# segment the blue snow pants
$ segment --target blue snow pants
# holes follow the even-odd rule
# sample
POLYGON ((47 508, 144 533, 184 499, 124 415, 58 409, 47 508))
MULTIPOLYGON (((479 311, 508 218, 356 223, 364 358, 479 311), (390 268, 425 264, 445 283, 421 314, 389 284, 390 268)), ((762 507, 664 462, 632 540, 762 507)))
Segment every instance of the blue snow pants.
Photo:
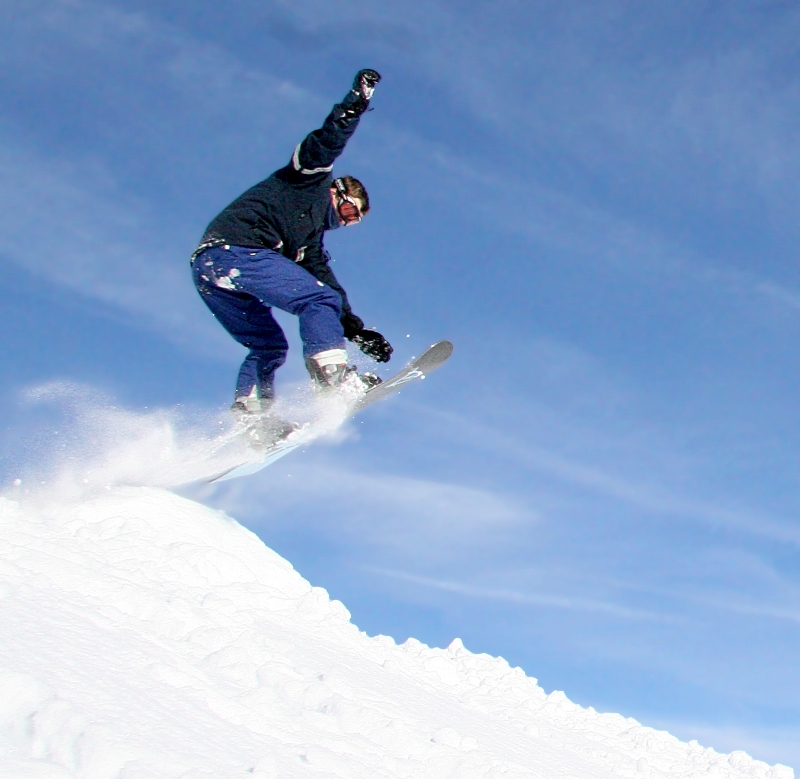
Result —
POLYGON ((233 338, 250 350, 240 369, 236 387, 236 397, 249 396, 255 386, 259 398, 270 399, 274 398, 274 371, 285 362, 288 347, 286 337, 271 313, 271 306, 299 316, 299 329, 306 357, 331 349, 344 348, 345 342, 340 321, 342 302, 340 294, 324 284, 294 262, 275 251, 230 245, 206 249, 192 263, 193 279, 202 298, 217 319, 233 338))

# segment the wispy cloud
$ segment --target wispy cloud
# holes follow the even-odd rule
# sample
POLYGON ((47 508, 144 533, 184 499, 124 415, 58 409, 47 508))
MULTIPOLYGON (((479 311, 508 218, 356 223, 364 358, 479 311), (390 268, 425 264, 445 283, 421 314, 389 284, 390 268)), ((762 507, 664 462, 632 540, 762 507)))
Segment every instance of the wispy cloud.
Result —
POLYGON ((23 267, 26 271, 88 298, 95 298, 136 318, 138 322, 182 343, 189 343, 198 335, 213 342, 219 336, 201 316, 202 304, 195 297, 188 281, 188 262, 175 245, 165 246, 148 232, 148 221, 152 217, 147 208, 101 180, 104 176, 86 166, 72 165, 46 158, 4 137, 0 143, 0 252, 3 258, 23 267), (42 213, 47 213, 48 230, 41 230, 42 213))
MULTIPOLYGON (((632 448, 619 458, 618 470, 600 466, 538 443, 535 437, 528 439, 457 412, 414 405, 415 413, 437 419, 454 440, 460 440, 482 450, 496 452, 495 456, 534 472, 545 474, 571 486, 618 501, 641 511, 629 517, 639 519, 649 516, 681 521, 700 522, 711 527, 722 527, 777 541, 800 545, 800 526, 792 518, 775 516, 766 511, 734 508, 716 502, 692 498, 665 486, 659 486, 652 478, 645 482, 618 472, 641 470, 639 459, 652 456, 646 439, 639 442, 640 452, 632 448)), ((525 428, 536 430, 535 420, 540 413, 547 421, 539 428, 548 431, 549 438, 555 436, 553 416, 560 410, 547 407, 537 408, 534 399, 527 397, 525 401, 525 428)), ((614 451, 613 440, 589 440, 604 433, 583 428, 580 440, 584 451, 614 451)), ((564 409, 560 409, 564 428, 558 435, 563 441, 574 440, 564 409)), ((678 451, 666 453, 674 468, 684 456, 678 451)), ((510 394, 503 402, 507 405, 520 401, 510 394)), ((668 472, 662 464, 661 472, 668 477, 668 472)))
POLYGON ((566 596, 534 593, 525 593, 512 590, 482 587, 380 568, 372 567, 365 569, 372 573, 391 578, 468 597, 501 601, 521 605, 529 605, 576 611, 597 612, 618 618, 639 620, 674 621, 668 616, 648 611, 631 608, 614 603, 566 596))
POLYGON ((628 582, 619 585, 625 588, 673 602, 676 607, 685 611, 722 612, 791 623, 800 623, 800 584, 793 566, 779 567, 754 549, 719 548, 697 553, 698 564, 692 572, 682 571, 679 580, 667 587, 641 582, 628 582))
MULTIPOLYGON (((185 276, 185 258, 203 227, 200 219, 189 234, 181 223, 170 233, 157 214, 158 199, 129 194, 122 174, 97 156, 66 161, 42 152, 7 128, 2 135, 0 249, 7 258, 56 283, 120 307, 173 339, 219 347, 225 339, 198 304, 185 276), (40 214, 28 205, 37 202, 48 210, 48 230, 39 229, 40 214)), ((508 171, 461 152, 402 123, 391 125, 378 115, 373 118, 383 166, 394 164, 389 150, 402 150, 406 167, 427 176, 451 175, 450 194, 472 191, 476 184, 492 196, 461 204, 475 214, 490 208, 489 220, 500 229, 519 233, 555 249, 623 268, 678 275, 742 299, 748 306, 759 298, 773 306, 778 300, 794 311, 799 294, 783 281, 728 268, 684 242, 674 240, 604 205, 584 200, 569 188, 508 171)), ((225 120, 225 127, 249 127, 246 144, 253 145, 253 123, 261 128, 260 137, 283 141, 283 122, 267 111, 252 112, 242 106, 290 103, 297 128, 327 104, 327 99, 269 72, 243 63, 212 41, 196 39, 153 16, 87 2, 71 3, 48 2, 37 9, 34 28, 91 55, 124 49, 132 61, 143 60, 158 71, 165 96, 182 107, 183 120, 193 123, 225 120), (202 114, 189 108, 202 103, 202 114)), ((443 3, 425 11, 430 28, 449 29, 456 58, 448 57, 425 35, 412 36, 422 54, 415 68, 447 59, 446 66, 427 73, 457 101, 465 98, 483 120, 486 107, 508 89, 556 45, 551 42, 526 65, 508 68, 509 51, 492 51, 487 67, 475 68, 485 43, 443 3), (497 67, 513 77, 490 84, 487 80, 497 67)), ((555 124, 569 106, 547 102, 552 96, 538 94, 539 86, 523 100, 506 101, 504 111, 489 112, 510 122, 494 131, 516 133, 508 149, 526 147, 523 130, 545 140, 555 124)), ((159 162, 188 166, 174 151, 176 128, 155 125, 135 112, 130 121, 162 152, 159 162)), ((284 8, 274 11, 309 36, 320 30, 323 18, 341 25, 343 17, 316 3, 319 16, 284 8)), ((373 8, 365 10, 373 28, 387 30, 388 40, 401 40, 396 31, 406 28, 406 14, 373 8)), ((608 122, 633 107, 636 94, 616 96, 595 119, 608 122)), ((632 126, 658 126, 652 117, 614 127, 614 133, 629 133, 632 126)), ((683 70, 675 69, 673 89, 686 95, 683 70)), ((739 164, 742 141, 736 141, 729 156, 739 164)), ((504 28, 506 44, 515 48, 514 30, 504 28)), ((20 14, 33 19, 23 4, 15 4, 20 14)), ((545 18, 546 25, 561 25, 557 19, 545 18)), ((135 92, 137 82, 129 80, 127 88, 135 92)), ((572 90, 569 100, 581 97, 572 90)))
POLYGON ((800 606, 793 609, 787 609, 764 603, 743 602, 740 594, 729 599, 695 598, 696 602, 708 607, 749 616, 761 617, 800 624, 800 606))
POLYGON ((459 484, 420 478, 411 478, 359 467, 333 466, 325 462, 324 442, 320 442, 318 456, 296 459, 298 477, 283 477, 276 483, 269 478, 271 474, 260 480, 241 480, 223 483, 213 488, 195 488, 191 494, 215 505, 220 505, 252 526, 253 521, 260 527, 296 523, 296 510, 303 507, 303 524, 322 534, 352 539, 361 547, 379 548, 389 555, 402 558, 411 552, 420 559, 442 560, 474 554, 476 548, 484 549, 504 544, 509 533, 536 524, 539 515, 517 498, 459 484), (311 504, 326 508, 310 515, 304 508, 311 504))
MULTIPOLYGON (((656 224, 636 213, 634 209, 622 209, 610 202, 587 197, 585 190, 576 190, 562 183, 533 179, 529 172, 498 170, 496 163, 466 155, 442 139, 433 139, 410 127, 387 124, 379 115, 371 120, 380 130, 361 146, 366 161, 379 171, 391 165, 412 189, 416 181, 431 180, 436 184, 418 195, 473 215, 475 223, 492 225, 497 234, 527 242, 531 256, 554 256, 578 269, 583 263, 594 269, 601 262, 608 271, 662 290, 666 281, 672 285, 671 294, 698 293, 733 310, 766 320, 776 311, 796 316, 800 294, 777 262, 765 261, 759 270, 741 267, 724 253, 707 246, 705 240, 686 231, 676 231, 671 224, 656 224), (462 198, 459 194, 480 190, 484 198, 462 198)), ((524 139, 516 138, 515 143, 524 146, 524 139)), ((515 264, 515 272, 525 272, 515 264)))
MULTIPOLYGON (((169 192, 143 191, 132 179, 130 162, 99 146, 92 152, 45 148, 10 120, 0 127, 0 257, 53 284, 102 302, 127 318, 193 350, 211 354, 230 349, 230 341, 208 315, 189 281, 188 258, 205 225, 201 220, 187 228, 185 207, 170 201, 169 192)), ((88 60, 117 62, 117 52, 126 51, 126 62, 146 61, 150 78, 157 74, 160 95, 182 106, 183 121, 191 118, 190 106, 203 106, 203 114, 194 120, 212 121, 219 114, 268 101, 294 104, 301 115, 314 105, 314 96, 285 80, 244 67, 217 45, 195 39, 145 13, 132 13, 90 2, 43 2, 33 10, 19 3, 15 21, 28 35, 13 36, 0 58, 12 58, 17 67, 25 63, 26 77, 36 83, 44 72, 57 81, 51 69, 61 58, 72 67, 75 48, 88 60), (31 34, 51 43, 47 59, 37 60, 26 47, 31 34)), ((138 143, 145 143, 160 169, 152 171, 155 186, 162 185, 181 165, 190 166, 182 157, 175 125, 181 123, 176 112, 156 119, 135 95, 143 87, 132 77, 120 85, 116 93, 104 95, 107 111, 129 112, 129 121, 116 127, 121 140, 138 133, 138 143), (173 148, 165 148, 164 136, 172 139, 173 148)), ((198 177, 185 179, 180 196, 194 204, 198 177)), ((280 120, 263 111, 256 122, 265 129, 280 120)), ((232 193, 219 192, 215 200, 218 208, 232 193)), ((192 167, 200 171, 209 164, 196 158, 192 167)), ((252 126, 252 117, 239 116, 242 124, 252 126)))

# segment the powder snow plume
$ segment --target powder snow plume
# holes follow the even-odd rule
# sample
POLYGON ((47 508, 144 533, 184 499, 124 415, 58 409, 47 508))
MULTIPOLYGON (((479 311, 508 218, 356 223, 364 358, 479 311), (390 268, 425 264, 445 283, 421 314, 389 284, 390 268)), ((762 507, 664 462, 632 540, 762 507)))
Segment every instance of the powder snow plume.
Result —
MULTIPOLYGON (((7 492, 10 497, 51 502, 70 502, 120 485, 170 488, 212 477, 238 464, 258 460, 260 453, 248 446, 227 409, 213 411, 181 408, 134 411, 117 406, 106 396, 87 386, 59 383, 53 383, 30 390, 26 399, 31 406, 48 408, 52 420, 45 430, 39 431, 37 440, 25 442, 27 451, 19 450, 8 457, 7 492)), ((347 405, 335 398, 319 399, 306 388, 288 394, 276 407, 279 414, 309 426, 308 439, 337 432, 347 416, 347 405)))

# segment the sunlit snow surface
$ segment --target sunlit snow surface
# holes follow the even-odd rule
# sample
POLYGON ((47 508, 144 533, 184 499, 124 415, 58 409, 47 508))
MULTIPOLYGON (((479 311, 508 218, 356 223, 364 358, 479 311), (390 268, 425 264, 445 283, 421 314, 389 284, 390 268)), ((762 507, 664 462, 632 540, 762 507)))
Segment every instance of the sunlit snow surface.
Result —
POLYGON ((197 477, 208 464, 208 446, 215 436, 177 427, 171 414, 134 415, 108 409, 93 417, 92 433, 70 438, 51 478, 12 487, 0 502, 0 777, 100 779, 363 777, 459 778, 745 777, 789 779, 792 769, 757 762, 740 752, 725 756, 641 726, 633 720, 575 706, 559 691, 547 696, 534 680, 499 659, 469 653, 458 640, 446 649, 431 649, 412 640, 398 647, 387 637, 369 638, 350 622, 347 608, 304 580, 292 567, 234 520, 162 489, 197 477))

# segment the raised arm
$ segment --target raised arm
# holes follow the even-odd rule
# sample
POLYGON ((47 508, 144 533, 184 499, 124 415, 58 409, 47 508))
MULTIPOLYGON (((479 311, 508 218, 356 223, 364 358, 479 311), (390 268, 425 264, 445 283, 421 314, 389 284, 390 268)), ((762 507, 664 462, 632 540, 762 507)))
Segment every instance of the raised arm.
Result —
POLYGON ((382 77, 374 70, 367 69, 361 71, 356 75, 352 88, 341 102, 335 105, 321 127, 311 133, 297 146, 292 157, 291 167, 297 172, 306 176, 329 173, 332 169, 335 159, 339 156, 358 125, 360 117, 368 108, 375 86, 382 77))

